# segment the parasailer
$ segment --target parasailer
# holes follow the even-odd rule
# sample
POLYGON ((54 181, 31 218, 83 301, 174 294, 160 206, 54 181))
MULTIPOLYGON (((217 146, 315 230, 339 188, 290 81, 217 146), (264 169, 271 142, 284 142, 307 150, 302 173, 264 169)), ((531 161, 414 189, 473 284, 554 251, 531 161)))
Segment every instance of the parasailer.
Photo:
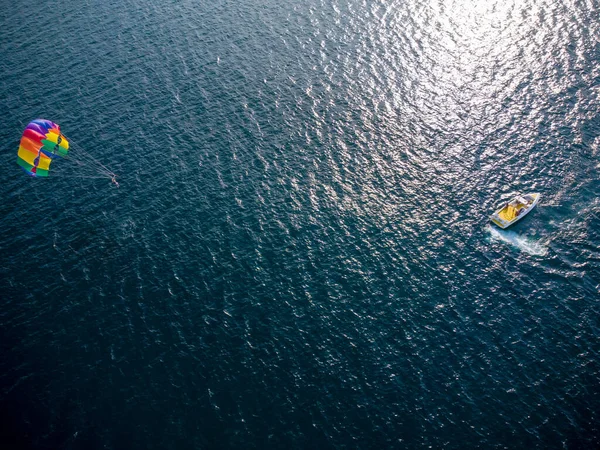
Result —
MULTIPOLYGON (((109 178, 118 187, 115 174, 103 164, 90 154, 72 143, 61 132, 59 125, 46 119, 37 119, 30 122, 25 129, 22 135, 18 151, 17 164, 29 175, 33 177, 48 177, 51 164, 55 158, 67 158, 73 161, 78 167, 76 177, 95 178, 109 178)), ((57 172, 53 166, 52 173, 57 172)))

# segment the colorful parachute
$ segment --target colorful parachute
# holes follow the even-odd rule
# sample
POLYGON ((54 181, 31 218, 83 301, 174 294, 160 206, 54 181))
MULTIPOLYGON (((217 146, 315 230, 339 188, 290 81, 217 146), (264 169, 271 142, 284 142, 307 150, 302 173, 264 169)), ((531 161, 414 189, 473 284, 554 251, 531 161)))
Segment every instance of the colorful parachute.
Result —
POLYGON ((18 152, 17 164, 28 174, 35 177, 44 177, 48 176, 52 160, 57 157, 63 157, 67 155, 69 148, 69 141, 61 134, 59 125, 44 119, 36 119, 29 123, 22 135, 18 152))

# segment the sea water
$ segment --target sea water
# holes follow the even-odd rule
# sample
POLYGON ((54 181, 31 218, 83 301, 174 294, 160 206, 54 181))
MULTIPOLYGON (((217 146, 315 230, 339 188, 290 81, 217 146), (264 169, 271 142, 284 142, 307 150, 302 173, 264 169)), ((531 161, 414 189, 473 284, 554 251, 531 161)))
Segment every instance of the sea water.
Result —
POLYGON ((600 8, 596 1, 305 1, 254 0, 195 2, 77 0, 5 3, 0 9, 1 212, 0 243, 0 435, 4 448, 68 449, 333 448, 595 448, 599 444, 600 231, 598 165, 600 134, 600 8), (75 178, 71 159, 57 160, 48 179, 28 178, 15 163, 20 136, 27 123, 38 116, 58 122, 66 136, 118 174, 119 189, 107 179, 75 178), (542 200, 527 217, 507 231, 490 228, 487 219, 501 200, 519 192, 541 192, 542 200))

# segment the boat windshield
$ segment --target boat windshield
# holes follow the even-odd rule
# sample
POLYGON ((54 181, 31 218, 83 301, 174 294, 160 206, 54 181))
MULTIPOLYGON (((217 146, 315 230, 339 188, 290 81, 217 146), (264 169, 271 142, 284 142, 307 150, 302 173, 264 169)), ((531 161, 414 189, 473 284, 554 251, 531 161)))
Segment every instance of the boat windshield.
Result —
POLYGON ((525 205, 528 205, 530 203, 529 200, 526 199, 521 196, 517 196, 515 199, 515 202, 525 205))

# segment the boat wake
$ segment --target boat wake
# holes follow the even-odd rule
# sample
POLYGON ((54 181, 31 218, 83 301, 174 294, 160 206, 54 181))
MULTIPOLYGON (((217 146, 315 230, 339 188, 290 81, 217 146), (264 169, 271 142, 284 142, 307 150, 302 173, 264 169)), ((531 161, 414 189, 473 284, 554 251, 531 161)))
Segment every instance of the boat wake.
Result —
POLYGON ((547 246, 543 244, 541 240, 536 240, 526 236, 521 235, 514 231, 508 231, 499 229, 488 224, 487 229, 490 234, 490 242, 503 242, 524 252, 530 255, 537 256, 544 256, 547 254, 548 250, 547 246))

